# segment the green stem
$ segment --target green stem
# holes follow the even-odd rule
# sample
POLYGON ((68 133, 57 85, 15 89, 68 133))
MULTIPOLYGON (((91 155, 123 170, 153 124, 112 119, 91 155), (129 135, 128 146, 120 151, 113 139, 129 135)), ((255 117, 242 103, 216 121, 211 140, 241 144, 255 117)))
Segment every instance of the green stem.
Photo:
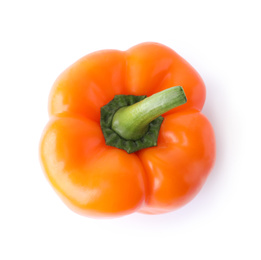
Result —
POLYGON ((150 122, 166 112, 174 108, 183 104, 187 101, 183 88, 181 86, 177 86, 162 91, 158 93, 146 98, 143 100, 130 106, 123 107, 118 110, 114 115, 112 122, 112 129, 123 138, 127 140, 137 140, 144 136, 148 130, 150 122))

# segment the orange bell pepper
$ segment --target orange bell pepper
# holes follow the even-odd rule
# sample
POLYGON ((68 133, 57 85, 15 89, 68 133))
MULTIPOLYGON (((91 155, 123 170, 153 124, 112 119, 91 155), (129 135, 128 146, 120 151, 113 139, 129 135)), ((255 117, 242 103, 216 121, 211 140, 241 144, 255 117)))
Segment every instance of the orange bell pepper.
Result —
POLYGON ((137 211, 149 214, 156 214, 168 212, 183 206, 198 193, 205 181, 214 163, 215 157, 215 140, 213 128, 206 117, 201 112, 205 99, 205 86, 199 74, 178 54, 166 46, 156 43, 144 43, 133 47, 126 51, 105 50, 92 53, 82 58, 65 70, 54 83, 50 96, 49 105, 50 120, 45 129, 41 140, 40 151, 42 164, 48 180, 65 203, 77 213, 94 217, 113 217, 125 215, 137 211))

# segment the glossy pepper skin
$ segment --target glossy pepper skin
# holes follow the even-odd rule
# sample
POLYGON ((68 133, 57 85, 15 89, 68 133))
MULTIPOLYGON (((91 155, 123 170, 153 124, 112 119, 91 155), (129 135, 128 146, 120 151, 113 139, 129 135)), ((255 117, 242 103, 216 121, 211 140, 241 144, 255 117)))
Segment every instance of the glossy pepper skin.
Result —
POLYGON ((144 43, 135 46, 126 51, 110 50, 99 51, 83 57, 63 72, 54 83, 49 100, 49 110, 50 120, 45 129, 41 140, 40 151, 41 159, 44 170, 48 179, 56 191, 67 205, 77 213, 93 217, 116 217, 132 213, 136 211, 151 214, 165 213, 176 209, 186 204, 199 192, 213 166, 215 158, 215 140, 213 128, 206 117, 201 112, 205 99, 205 86, 199 74, 181 57, 175 52, 166 46, 156 43, 144 43), (187 103, 163 114, 164 120, 160 129, 157 146, 149 148, 130 154, 123 150, 106 145, 100 125, 100 109, 113 99, 115 95, 123 94, 128 95, 145 95, 149 96, 160 91, 178 85, 182 86, 187 96, 187 103))

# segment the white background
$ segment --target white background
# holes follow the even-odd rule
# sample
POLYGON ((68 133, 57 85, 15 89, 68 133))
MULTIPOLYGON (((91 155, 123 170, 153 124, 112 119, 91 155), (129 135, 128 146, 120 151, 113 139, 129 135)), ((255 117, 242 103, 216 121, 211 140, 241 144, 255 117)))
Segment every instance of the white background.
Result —
POLYGON ((0 259, 180 259, 261 259, 261 215, 260 211, 261 201, 260 103, 261 91, 261 53, 260 48, 261 16, 260 1, 223 0, 217 1, 198 0, 194 1, 141 1, 54 1, 13 1, 1 0, 0 5, 0 166, 0 259), (194 66, 204 79, 207 89, 207 99, 203 111, 212 123, 216 133, 217 155, 215 166, 202 190, 194 200, 184 207, 174 212, 162 215, 150 216, 137 213, 117 219, 91 219, 80 216, 69 210, 59 199, 45 178, 40 165, 38 147, 42 130, 48 120, 47 107, 49 91, 56 77, 69 65, 86 54, 97 50, 110 48, 124 50, 143 41, 153 41, 163 43, 176 51, 194 66))

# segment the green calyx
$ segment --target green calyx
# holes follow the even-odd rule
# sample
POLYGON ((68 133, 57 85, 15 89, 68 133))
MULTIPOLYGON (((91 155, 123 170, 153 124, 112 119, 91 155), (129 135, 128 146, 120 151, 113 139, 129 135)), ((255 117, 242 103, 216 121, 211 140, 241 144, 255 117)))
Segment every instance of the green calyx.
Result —
POLYGON ((107 145, 116 147, 124 150, 129 153, 135 152, 145 148, 156 146, 160 128, 164 118, 160 115, 168 111, 173 108, 183 104, 187 101, 185 94, 182 87, 179 86, 170 88, 155 94, 149 97, 144 96, 124 95, 116 95, 113 100, 101 108, 101 114, 100 125, 107 145))

